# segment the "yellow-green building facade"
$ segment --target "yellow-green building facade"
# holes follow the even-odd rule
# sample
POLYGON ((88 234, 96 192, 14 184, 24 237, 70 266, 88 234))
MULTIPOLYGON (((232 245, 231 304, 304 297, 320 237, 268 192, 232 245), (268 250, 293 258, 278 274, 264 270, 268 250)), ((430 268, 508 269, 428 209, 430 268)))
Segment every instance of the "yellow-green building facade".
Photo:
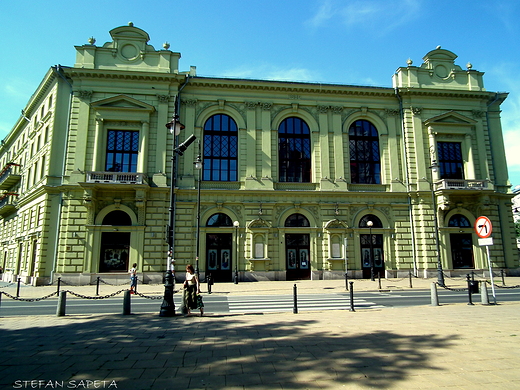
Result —
POLYGON ((148 33, 130 24, 110 30, 112 41, 98 47, 93 39, 76 49, 76 63, 70 67, 51 67, 0 148, 0 191, 0 264, 4 269, 4 280, 22 279, 24 283, 47 284, 59 277, 70 283, 91 283, 97 278, 126 280, 131 263, 137 263, 144 282, 160 282, 168 265, 167 225, 172 212, 174 221, 173 255, 178 278, 187 264, 198 265, 202 278, 209 274, 217 281, 232 281, 236 271, 240 281, 344 278, 345 272, 355 278, 408 276, 436 277, 439 259, 446 276, 487 271, 486 247, 480 245, 473 225, 480 215, 491 219, 493 244, 490 248, 493 267, 516 275, 519 269, 499 108, 508 94, 485 91, 482 72, 455 64, 456 54, 439 47, 427 53, 418 67, 410 61, 395 71, 392 88, 201 77, 197 76, 195 67, 179 72, 180 53, 150 46, 148 33), (192 134, 198 139, 172 162, 173 149, 192 134), (176 137, 165 127, 176 113, 184 127, 176 137), (175 172, 174 198, 170 209, 172 166, 175 172), (203 165, 199 171, 194 164, 200 154, 203 165))

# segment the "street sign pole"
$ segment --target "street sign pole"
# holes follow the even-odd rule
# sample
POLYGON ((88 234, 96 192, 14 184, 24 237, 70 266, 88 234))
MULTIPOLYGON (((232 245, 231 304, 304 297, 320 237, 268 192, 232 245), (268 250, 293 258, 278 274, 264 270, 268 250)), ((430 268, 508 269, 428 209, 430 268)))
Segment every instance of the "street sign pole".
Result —
POLYGON ((491 237, 492 229, 492 224, 489 218, 484 216, 479 216, 475 222, 474 228, 476 233, 479 238, 479 244, 482 246, 486 246, 486 250, 491 283, 493 296, 494 300, 494 304, 496 305, 496 297, 492 267, 489 247, 493 244, 493 238, 491 237))
POLYGON ((496 296, 494 282, 492 270, 490 252, 489 245, 486 245, 486 249, 488 261, 490 276, 490 280, 491 282, 492 292, 495 306, 497 304, 496 300, 496 296))

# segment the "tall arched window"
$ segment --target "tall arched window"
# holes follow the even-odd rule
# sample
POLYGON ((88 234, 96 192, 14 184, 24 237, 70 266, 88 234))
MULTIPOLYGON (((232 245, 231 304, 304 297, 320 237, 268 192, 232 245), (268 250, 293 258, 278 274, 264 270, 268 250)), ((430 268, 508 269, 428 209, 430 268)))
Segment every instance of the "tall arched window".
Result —
POLYGON ((223 213, 216 213, 211 216, 207 221, 207 227, 216 227, 233 226, 233 224, 230 217, 227 215, 223 213))
POLYGON ((379 142, 378 132, 374 125, 368 121, 364 120, 357 120, 350 126, 349 133, 350 167, 351 173, 351 182, 361 184, 380 184, 381 180, 379 142))
POLYGON ((282 121, 278 129, 279 139, 279 182, 311 182, 311 152, 310 131, 308 126, 301 118, 291 117, 282 121))
POLYGON ((238 181, 237 164, 238 158, 238 128, 236 123, 230 116, 223 114, 217 114, 209 118, 204 125, 204 148, 203 146, 204 163, 203 180, 210 181, 238 181))
POLYGON ((291 215, 286 219, 285 223, 285 227, 308 227, 311 225, 310 224, 308 220, 304 215, 297 213, 291 215))
POLYGON ((450 219, 448 225, 449 227, 470 228, 471 228, 471 225, 468 219, 463 215, 459 214, 454 214, 450 219))

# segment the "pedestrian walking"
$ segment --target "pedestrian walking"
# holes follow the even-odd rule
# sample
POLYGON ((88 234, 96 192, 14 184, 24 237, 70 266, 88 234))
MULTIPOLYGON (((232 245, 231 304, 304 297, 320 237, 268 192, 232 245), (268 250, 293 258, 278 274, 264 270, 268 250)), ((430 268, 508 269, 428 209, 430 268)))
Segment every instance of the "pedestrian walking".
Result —
POLYGON ((136 292, 137 282, 137 263, 134 263, 131 269, 129 270, 131 283, 130 286, 130 293, 133 294, 136 292))
POLYGON ((191 310, 199 308, 201 312, 201 317, 203 314, 203 305, 202 300, 200 294, 200 283, 198 278, 192 265, 191 264, 186 266, 186 278, 183 287, 184 287, 183 296, 183 302, 184 310, 185 314, 190 314, 191 310))

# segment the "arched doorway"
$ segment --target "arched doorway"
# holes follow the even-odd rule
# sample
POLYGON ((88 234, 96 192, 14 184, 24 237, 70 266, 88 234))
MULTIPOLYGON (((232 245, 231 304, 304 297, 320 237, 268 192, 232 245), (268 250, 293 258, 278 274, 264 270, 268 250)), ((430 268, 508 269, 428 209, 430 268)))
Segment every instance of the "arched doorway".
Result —
MULTIPOLYGON (((212 276, 212 279, 216 282, 228 282, 232 280, 232 263, 233 259, 232 242, 232 233, 215 233, 211 232, 206 234, 206 270, 207 274, 212 276)), ((232 219, 227 215, 223 213, 215 213, 207 220, 206 227, 210 228, 233 227, 232 219)))
POLYGON ((472 240, 472 233, 460 233, 460 229, 466 229, 472 227, 468 219, 464 215, 456 214, 449 219, 448 227, 459 228, 459 233, 450 233, 450 239, 453 269, 474 269, 473 245, 472 240))
MULTIPOLYGON (((129 268, 128 266, 130 261, 129 257, 130 251, 130 232, 124 232, 115 231, 111 232, 102 232, 101 239, 101 246, 100 257, 99 272, 127 272, 129 268)), ((121 210, 115 210, 108 213, 104 218, 101 225, 125 226, 129 226, 132 224, 130 216, 125 212, 121 210)))
MULTIPOLYGON (((286 280, 305 280, 310 279, 311 274, 310 259, 310 235, 307 233, 291 233, 285 233, 286 259, 286 280)), ((308 219, 301 214, 292 214, 285 220, 285 228, 304 227, 310 227, 308 219)))
POLYGON ((369 234, 360 234, 361 263, 363 274, 363 278, 368 279, 368 278, 377 277, 378 273, 383 276, 385 268, 384 263, 383 238, 383 234, 374 233, 373 229, 379 229, 383 227, 381 220, 376 216, 372 214, 366 214, 360 221, 358 228, 369 229, 369 234))

